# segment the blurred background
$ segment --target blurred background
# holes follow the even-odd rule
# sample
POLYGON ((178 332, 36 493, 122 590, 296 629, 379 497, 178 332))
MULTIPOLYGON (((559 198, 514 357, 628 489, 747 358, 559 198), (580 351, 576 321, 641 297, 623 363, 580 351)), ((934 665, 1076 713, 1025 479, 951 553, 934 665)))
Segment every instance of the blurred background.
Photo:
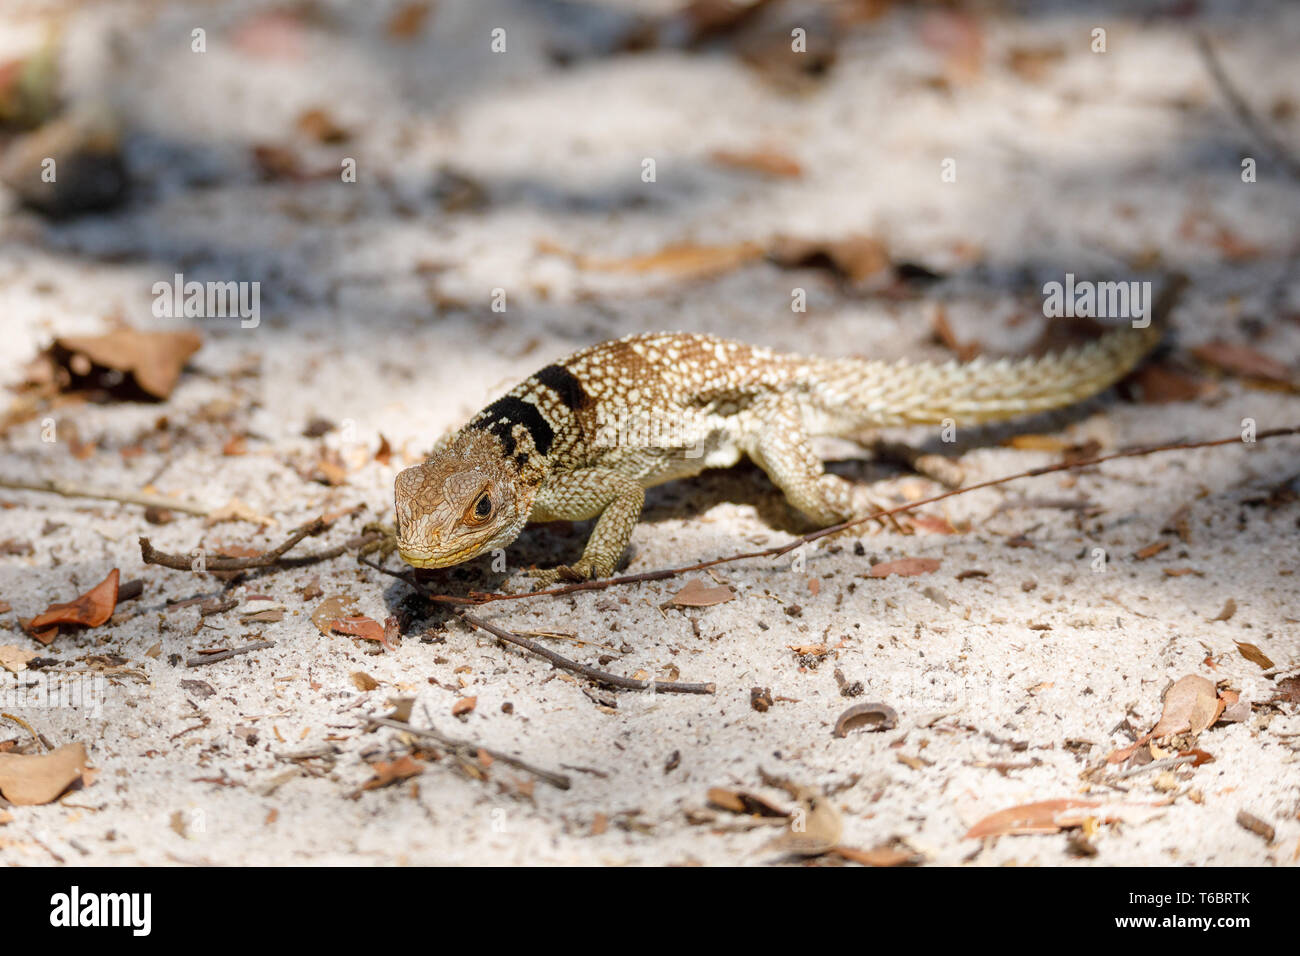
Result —
MULTIPOLYGON (((1147 400, 1182 402, 1213 393, 1221 374, 1287 387, 1300 341, 1297 232, 1300 8, 1285 2, 1026 3, 863 0, 408 0, 404 2, 7 2, 0 14, 0 315, 5 343, 0 378, 18 393, 4 423, 10 449, 42 452, 34 432, 10 433, 73 389, 99 399, 150 362, 152 377, 182 386, 174 401, 195 409, 225 400, 225 433, 294 440, 317 418, 355 423, 365 441, 393 435, 408 459, 531 368, 597 339, 660 328, 702 330, 808 352, 932 357, 1026 350, 1044 342, 1043 283, 1064 278, 1158 281, 1173 269, 1193 279, 1178 316, 1182 351, 1139 385, 1147 400), (258 319, 160 314, 157 282, 256 283, 258 319), (124 328, 185 333, 162 344, 112 341, 87 363, 84 341, 33 368, 25 363, 59 337, 115 335, 124 328)), ((153 418, 146 408, 135 421, 90 422, 80 448, 132 447, 153 418)))

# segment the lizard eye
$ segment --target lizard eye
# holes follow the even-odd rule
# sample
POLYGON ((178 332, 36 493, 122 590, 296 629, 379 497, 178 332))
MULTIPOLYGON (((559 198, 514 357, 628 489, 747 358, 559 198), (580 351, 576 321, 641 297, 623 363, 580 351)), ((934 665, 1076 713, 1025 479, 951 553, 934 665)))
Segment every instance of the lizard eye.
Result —
POLYGON ((479 524, 485 521, 491 516, 493 509, 493 503, 491 497, 487 492, 483 492, 476 501, 472 509, 466 516, 467 523, 474 524, 479 524))

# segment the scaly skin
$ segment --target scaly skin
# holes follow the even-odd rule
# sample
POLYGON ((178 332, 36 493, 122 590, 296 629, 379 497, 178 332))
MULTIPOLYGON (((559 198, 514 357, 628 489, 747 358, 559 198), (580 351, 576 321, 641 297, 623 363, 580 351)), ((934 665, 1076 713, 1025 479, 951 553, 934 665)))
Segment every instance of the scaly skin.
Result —
POLYGON ((874 510, 847 480, 825 473, 808 440, 815 435, 846 436, 885 426, 951 421, 964 425, 997 421, 1072 404, 1105 389, 1127 373, 1160 338, 1158 321, 1143 329, 1121 327, 1088 345, 1041 358, 937 364, 801 357, 699 334, 661 333, 634 335, 589 347, 539 371, 474 417, 421 464, 404 470, 396 478, 397 547, 404 560, 417 567, 446 567, 510 544, 529 521, 599 519, 578 563, 536 572, 540 583, 611 575, 642 512, 645 488, 750 458, 767 473, 793 506, 824 527, 874 510))

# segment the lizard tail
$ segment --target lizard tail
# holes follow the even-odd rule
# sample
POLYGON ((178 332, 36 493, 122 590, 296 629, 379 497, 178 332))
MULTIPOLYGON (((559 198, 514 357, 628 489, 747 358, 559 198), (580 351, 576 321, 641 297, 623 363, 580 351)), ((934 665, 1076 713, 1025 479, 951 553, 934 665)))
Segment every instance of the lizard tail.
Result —
POLYGON ((1093 396, 1123 378, 1162 338, 1170 310, 1187 279, 1176 275, 1162 290, 1145 327, 1124 326, 1107 333, 1092 343, 1041 357, 939 364, 850 360, 831 360, 824 374, 820 405, 846 425, 845 430, 912 424, 937 424, 949 419, 958 424, 988 423, 1063 407, 1093 396))

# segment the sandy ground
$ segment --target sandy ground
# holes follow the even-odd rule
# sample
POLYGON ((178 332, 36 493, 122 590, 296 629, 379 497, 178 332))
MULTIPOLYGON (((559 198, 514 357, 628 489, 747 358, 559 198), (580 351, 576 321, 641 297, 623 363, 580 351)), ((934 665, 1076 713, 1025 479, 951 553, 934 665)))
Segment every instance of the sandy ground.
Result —
MULTIPOLYGON (((307 548, 337 545, 389 510, 395 472, 514 381, 577 346, 638 330, 702 330, 796 351, 946 359, 929 330, 940 303, 957 337, 994 352, 1025 350, 1043 330, 1041 285, 1066 273, 1130 280, 1182 269, 1193 282, 1175 314, 1178 353, 1216 339, 1247 345, 1295 368, 1300 360, 1299 186, 1232 116, 1197 55, 1192 32, 1204 28, 1278 137, 1297 144, 1300 19, 1285 3, 1205 4, 1195 17, 1132 17, 1123 5, 1047 5, 975 19, 982 46, 973 68, 942 46, 954 24, 930 10, 894 9, 843 33, 826 77, 793 89, 744 64, 729 46, 605 56, 601 44, 631 7, 443 1, 414 38, 386 34, 392 4, 321 3, 307 23, 267 21, 257 3, 5 4, 2 55, 26 50, 53 13, 64 17, 67 86, 75 103, 106 102, 122 119, 137 195, 122 212, 53 224, 9 202, 0 221, 0 378, 8 385, 55 335, 102 332, 115 316, 147 329, 199 327, 206 341, 167 403, 68 404, 51 413, 96 447, 82 460, 27 421, 3 434, 0 473, 175 494, 214 509, 236 498, 277 523, 144 523, 141 508, 17 491, 0 492, 0 597, 11 605, 0 639, 60 662, 0 679, 0 691, 70 673, 104 693, 88 707, 7 707, 57 744, 84 741, 99 775, 60 804, 9 808, 0 861, 25 864, 745 864, 778 862, 770 829, 705 805, 710 787, 763 791, 760 770, 833 793, 849 847, 898 842, 932 865, 1292 865, 1300 848, 1300 721, 1295 704, 1265 704, 1300 661, 1295 439, 1164 455, 972 493, 928 509, 967 531, 840 538, 805 555, 719 567, 738 599, 706 609, 664 608, 681 580, 491 606, 480 613, 502 627, 573 634, 553 648, 613 670, 717 683, 712 697, 602 691, 412 604, 408 587, 343 559, 230 584, 239 607, 204 618, 189 598, 221 594, 222 581, 142 564, 137 535, 173 552, 223 544, 265 548, 319 513, 365 506, 307 548), (838 282, 826 269, 786 270, 763 260, 701 279, 589 269, 567 254, 629 257, 679 242, 728 245, 786 234, 822 239, 862 233, 944 277, 922 289, 838 282), (1224 682, 1256 705, 1247 720, 1207 729, 1196 742, 1214 761, 1105 783, 1085 774, 1160 718, 1162 690, 1188 673, 1224 682), (473 777, 446 755, 411 781, 357 794, 378 761, 408 752, 395 730, 364 731, 362 717, 412 695, 413 721, 570 775, 564 791, 497 763, 473 777), (1069 797, 1170 804, 1155 819, 1099 828, 1091 857, 1071 853, 1068 834, 963 839, 980 816, 1021 803, 1069 797), (262 282, 262 321, 154 319, 151 286, 179 271, 188 277, 262 282), (145 589, 108 624, 37 647, 16 622, 89 589, 114 567, 145 589), (408 628, 394 651, 317 630, 309 616, 322 598, 342 594, 376 621, 401 612, 408 628), (360 180, 260 181, 250 150, 280 143, 317 171, 356 157, 360 180), (771 178, 711 162, 713 152, 767 147, 798 159, 802 176, 771 178), (837 715, 864 700, 895 708, 897 728, 832 737, 837 715), (434 189, 445 166, 472 177, 486 194, 481 209, 457 209, 434 189), (313 145, 293 125, 303 110, 324 106, 352 140, 313 145), (349 473, 336 487, 302 477, 323 446, 340 451, 349 473), (932 556, 940 569, 922 577, 868 577, 875 562, 932 556), (275 647, 197 668, 183 665, 200 650, 263 640, 275 647), (1010 69, 1014 51, 1060 47, 1037 80, 1010 69), (257 595, 287 611, 280 622, 244 622, 257 595), (1275 826, 1273 843, 1235 822, 1243 809, 1275 826), (302 436, 315 417, 340 426, 320 440, 302 436), (1235 642, 1255 644, 1276 666, 1250 662, 1235 642), (766 713, 750 707, 755 686, 778 698, 766 713), (1241 182, 1241 157, 1258 157, 1258 182, 1241 182), (1108 29, 1107 53, 1088 50, 1093 27, 1108 29), (373 459, 382 433, 396 451, 387 465, 373 459), (189 51, 194 26, 207 29, 207 53, 189 51), (507 29, 507 52, 489 52, 494 27, 507 29), (939 182, 943 159, 956 158, 957 182, 939 182), (807 290, 807 313, 791 313, 793 288, 807 290), (233 435, 244 435, 245 454, 221 454, 233 435), (644 158, 656 159, 656 182, 641 181, 644 158), (863 692, 842 697, 835 670, 863 692), (823 658, 790 648, 825 643, 823 658)), ((1300 423, 1298 397, 1226 377, 1200 399, 1155 405, 1108 395, 1070 412, 961 435, 955 451, 924 429, 901 436, 958 456, 971 482, 1059 460, 1060 451, 1012 449, 1003 440, 1023 432, 1116 448, 1300 423)), ((759 471, 746 466, 653 491, 626 569, 636 572, 782 542, 804 529, 759 471)), ((936 490, 933 483, 835 444, 836 469, 893 502, 936 490)), ((509 552, 510 569, 575 558, 588 527, 531 529, 509 552)), ((482 561, 434 579, 448 590, 524 585, 482 561)), ((25 730, 4 721, 0 736, 32 749, 25 730)))

